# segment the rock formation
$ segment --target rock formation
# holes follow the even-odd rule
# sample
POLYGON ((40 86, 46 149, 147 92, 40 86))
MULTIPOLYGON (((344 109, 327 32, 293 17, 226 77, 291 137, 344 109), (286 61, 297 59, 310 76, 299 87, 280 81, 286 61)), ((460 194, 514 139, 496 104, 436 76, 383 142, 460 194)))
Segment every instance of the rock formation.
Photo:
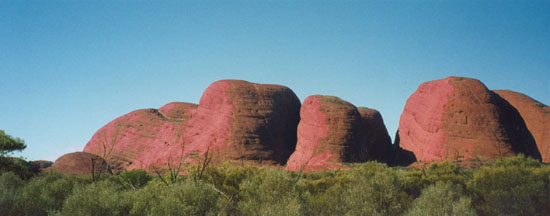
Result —
POLYGON ((332 96, 313 95, 306 98, 302 106, 300 113, 301 120, 298 126, 298 141, 296 149, 288 161, 287 165, 287 169, 292 170, 325 170, 333 168, 342 168, 342 162, 362 162, 367 160, 367 146, 364 141, 364 132, 361 127, 362 119, 356 107, 352 104, 339 98, 332 96))
POLYGON ((47 168, 52 166, 53 164, 53 162, 45 160, 36 160, 34 161, 30 161, 28 162, 30 167, 39 171, 40 171, 47 168))
POLYGON ((367 148, 368 156, 368 160, 375 160, 381 162, 390 163, 391 159, 393 156, 393 146, 391 142, 391 139, 385 126, 382 116, 378 110, 368 108, 364 107, 357 107, 358 110, 361 116, 362 123, 361 126, 363 130, 364 141, 367 148))
MULTIPOLYGON (((85 147, 83 152, 89 152, 101 156, 107 160, 115 172, 119 172, 128 169, 147 169, 152 164, 165 164, 173 155, 177 155, 182 152, 184 120, 174 119, 169 119, 156 109, 144 109, 131 112, 112 121, 97 131, 85 147), (180 150, 167 151, 167 149, 174 147, 180 150)), ((176 111, 172 110, 169 114, 180 113, 178 114, 189 112, 194 106, 174 106, 177 108, 181 108, 176 111)))
POLYGON ((91 175, 93 170, 96 174, 100 172, 102 173, 110 173, 107 163, 100 157, 96 155, 90 153, 84 152, 75 152, 66 154, 58 158, 48 170, 55 170, 61 172, 65 174, 86 175, 91 175))
POLYGON ((296 142, 296 129, 299 121, 300 101, 291 89, 279 85, 257 84, 239 80, 223 80, 212 83, 206 90, 201 98, 198 109, 193 113, 193 117, 186 123, 187 127, 184 138, 189 145, 185 147, 185 153, 196 152, 203 153, 209 148, 225 160, 242 160, 273 164, 284 164, 294 149, 296 142))
POLYGON ((496 90, 495 92, 507 101, 518 110, 535 140, 537 146, 542 158, 543 162, 550 163, 550 107, 535 100, 526 95, 516 92, 508 90, 496 90))
POLYGON ((296 144, 296 130, 299 119, 300 102, 292 90, 283 86, 258 84, 237 80, 222 80, 213 83, 205 90, 198 105, 187 103, 170 103, 157 110, 153 109, 138 110, 125 115, 109 123, 98 131, 87 144, 83 151, 105 156, 109 163, 119 171, 131 169, 147 169, 153 166, 163 166, 184 157, 187 162, 196 161, 188 156, 198 152, 200 156, 207 151, 224 160, 232 160, 251 161, 257 163, 284 164, 292 152, 296 144))
POLYGON ((419 161, 462 160, 476 158, 480 159, 495 158, 512 155, 520 152, 536 158, 540 158, 533 138, 527 129, 519 113, 507 102, 496 94, 490 91, 479 81, 474 79, 454 77, 449 77, 445 79, 423 83, 407 101, 399 123, 400 146, 406 150, 412 151, 419 161))

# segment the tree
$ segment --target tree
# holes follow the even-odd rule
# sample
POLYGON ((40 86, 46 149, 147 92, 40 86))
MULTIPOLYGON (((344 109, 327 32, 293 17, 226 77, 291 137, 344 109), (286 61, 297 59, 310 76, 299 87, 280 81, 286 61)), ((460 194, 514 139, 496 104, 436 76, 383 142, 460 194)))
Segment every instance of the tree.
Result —
POLYGON ((8 154, 15 151, 21 151, 25 149, 27 147, 23 140, 19 138, 15 138, 7 134, 2 130, 0 130, 0 157, 4 157, 8 154))

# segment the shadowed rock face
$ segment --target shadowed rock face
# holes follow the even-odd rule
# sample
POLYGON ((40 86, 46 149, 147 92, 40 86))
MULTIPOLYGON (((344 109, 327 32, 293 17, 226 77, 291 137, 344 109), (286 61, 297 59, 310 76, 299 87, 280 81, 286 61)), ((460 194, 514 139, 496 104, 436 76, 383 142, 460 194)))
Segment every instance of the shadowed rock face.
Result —
POLYGON ((393 156, 393 148, 390 137, 384 124, 382 116, 378 110, 368 108, 364 107, 357 107, 361 117, 362 124, 361 125, 364 132, 364 141, 367 148, 368 156, 368 160, 377 160, 375 161, 390 163, 391 159, 393 156))
POLYGON ((110 173, 107 163, 100 157, 96 155, 90 153, 84 152, 75 152, 73 153, 69 153, 62 156, 57 159, 49 169, 58 171, 66 174, 85 175, 91 175, 93 170, 97 172, 101 169, 103 173, 110 173))
POLYGON ((526 95, 516 92, 508 90, 495 90, 494 92, 496 93, 507 101, 518 110, 535 140, 543 161, 547 163, 550 162, 550 107, 535 100, 526 95))
POLYGON ((307 171, 312 170, 325 170, 333 168, 342 168, 341 162, 361 162, 367 160, 367 146, 364 142, 364 132, 361 127, 362 119, 356 107, 350 103, 339 98, 331 96, 314 95, 306 98, 300 112, 301 119, 298 128, 298 141, 296 149, 288 161, 287 165, 287 169, 292 170, 299 170, 303 168, 307 171))
POLYGON ((42 170, 52 166, 53 164, 53 162, 45 160, 37 160, 33 161, 29 161, 29 164, 30 166, 39 170, 42 170))
MULTIPOLYGON (((193 153, 203 154, 208 150, 218 158, 225 160, 242 160, 273 164, 284 164, 294 149, 296 142, 296 128, 299 121, 300 102, 295 94, 287 87, 276 85, 265 85, 236 80, 221 80, 213 83, 205 90, 198 105, 187 103, 170 103, 157 110, 153 109, 138 110, 125 115, 111 122, 96 132, 83 151, 105 156, 109 163, 119 171, 131 169, 147 169, 154 166, 161 167, 193 153)), ((196 159, 187 157, 186 162, 192 162, 196 159)))
POLYGON ((521 152, 539 159, 540 155, 536 149, 533 137, 531 136, 518 112, 507 102, 496 94, 490 91, 479 81, 474 79, 454 77, 449 77, 445 79, 423 83, 407 101, 399 123, 399 136, 401 140, 399 144, 402 148, 413 152, 419 161, 461 160, 476 158, 482 159, 487 158, 495 158, 512 155, 521 152))

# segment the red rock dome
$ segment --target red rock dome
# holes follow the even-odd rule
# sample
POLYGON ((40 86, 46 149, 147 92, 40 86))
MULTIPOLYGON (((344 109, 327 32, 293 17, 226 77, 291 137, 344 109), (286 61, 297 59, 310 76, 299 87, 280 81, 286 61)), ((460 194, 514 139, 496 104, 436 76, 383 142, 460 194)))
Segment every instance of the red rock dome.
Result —
POLYGON ((337 97, 331 96, 313 95, 305 99, 300 112, 301 119, 298 128, 298 141, 296 149, 288 161, 287 165, 287 169, 292 170, 324 170, 343 167, 341 162, 362 162, 367 160, 367 146, 364 142, 364 132, 361 127, 362 120, 359 112, 354 105, 337 97))
POLYGON ((496 94, 488 90, 484 84, 474 79, 455 77, 449 77, 445 79, 427 82, 420 85, 416 92, 408 99, 400 119, 399 128, 400 146, 406 150, 412 151, 416 157, 420 161, 461 160, 476 158, 495 158, 513 155, 520 152, 536 158, 540 158, 533 139, 526 127, 524 122, 518 112, 507 102, 496 94))
POLYGON ((66 174, 85 175, 91 175, 93 170, 97 175, 101 170, 101 173, 109 173, 111 172, 106 162, 100 157, 96 155, 90 153, 84 152, 72 152, 64 155, 60 157, 55 161, 51 167, 47 168, 49 170, 55 170, 66 174))
POLYGON ((548 163, 550 162, 550 107, 535 100, 526 95, 516 92, 508 90, 495 90, 495 92, 507 101, 518 110, 535 140, 543 162, 548 163))

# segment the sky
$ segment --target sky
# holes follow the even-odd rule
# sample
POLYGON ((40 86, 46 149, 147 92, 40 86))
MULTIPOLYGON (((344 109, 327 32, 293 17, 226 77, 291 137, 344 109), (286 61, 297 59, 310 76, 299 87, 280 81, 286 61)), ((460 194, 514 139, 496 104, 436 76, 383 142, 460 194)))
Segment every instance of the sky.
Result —
POLYGON ((54 160, 62 154, 81 150, 97 130, 115 118, 137 109, 156 108, 173 101, 198 102, 203 91, 214 81, 224 79, 241 79, 253 82, 285 85, 291 88, 302 101, 309 95, 318 94, 337 96, 356 105, 378 109, 382 114, 389 133, 393 137, 398 127, 399 118, 407 99, 421 83, 451 76, 478 78, 490 89, 509 89, 527 94, 545 104, 550 104, 550 1, 246 1, 0 1, 0 128, 8 134, 25 139, 28 148, 14 156, 22 156, 30 160, 54 160))

